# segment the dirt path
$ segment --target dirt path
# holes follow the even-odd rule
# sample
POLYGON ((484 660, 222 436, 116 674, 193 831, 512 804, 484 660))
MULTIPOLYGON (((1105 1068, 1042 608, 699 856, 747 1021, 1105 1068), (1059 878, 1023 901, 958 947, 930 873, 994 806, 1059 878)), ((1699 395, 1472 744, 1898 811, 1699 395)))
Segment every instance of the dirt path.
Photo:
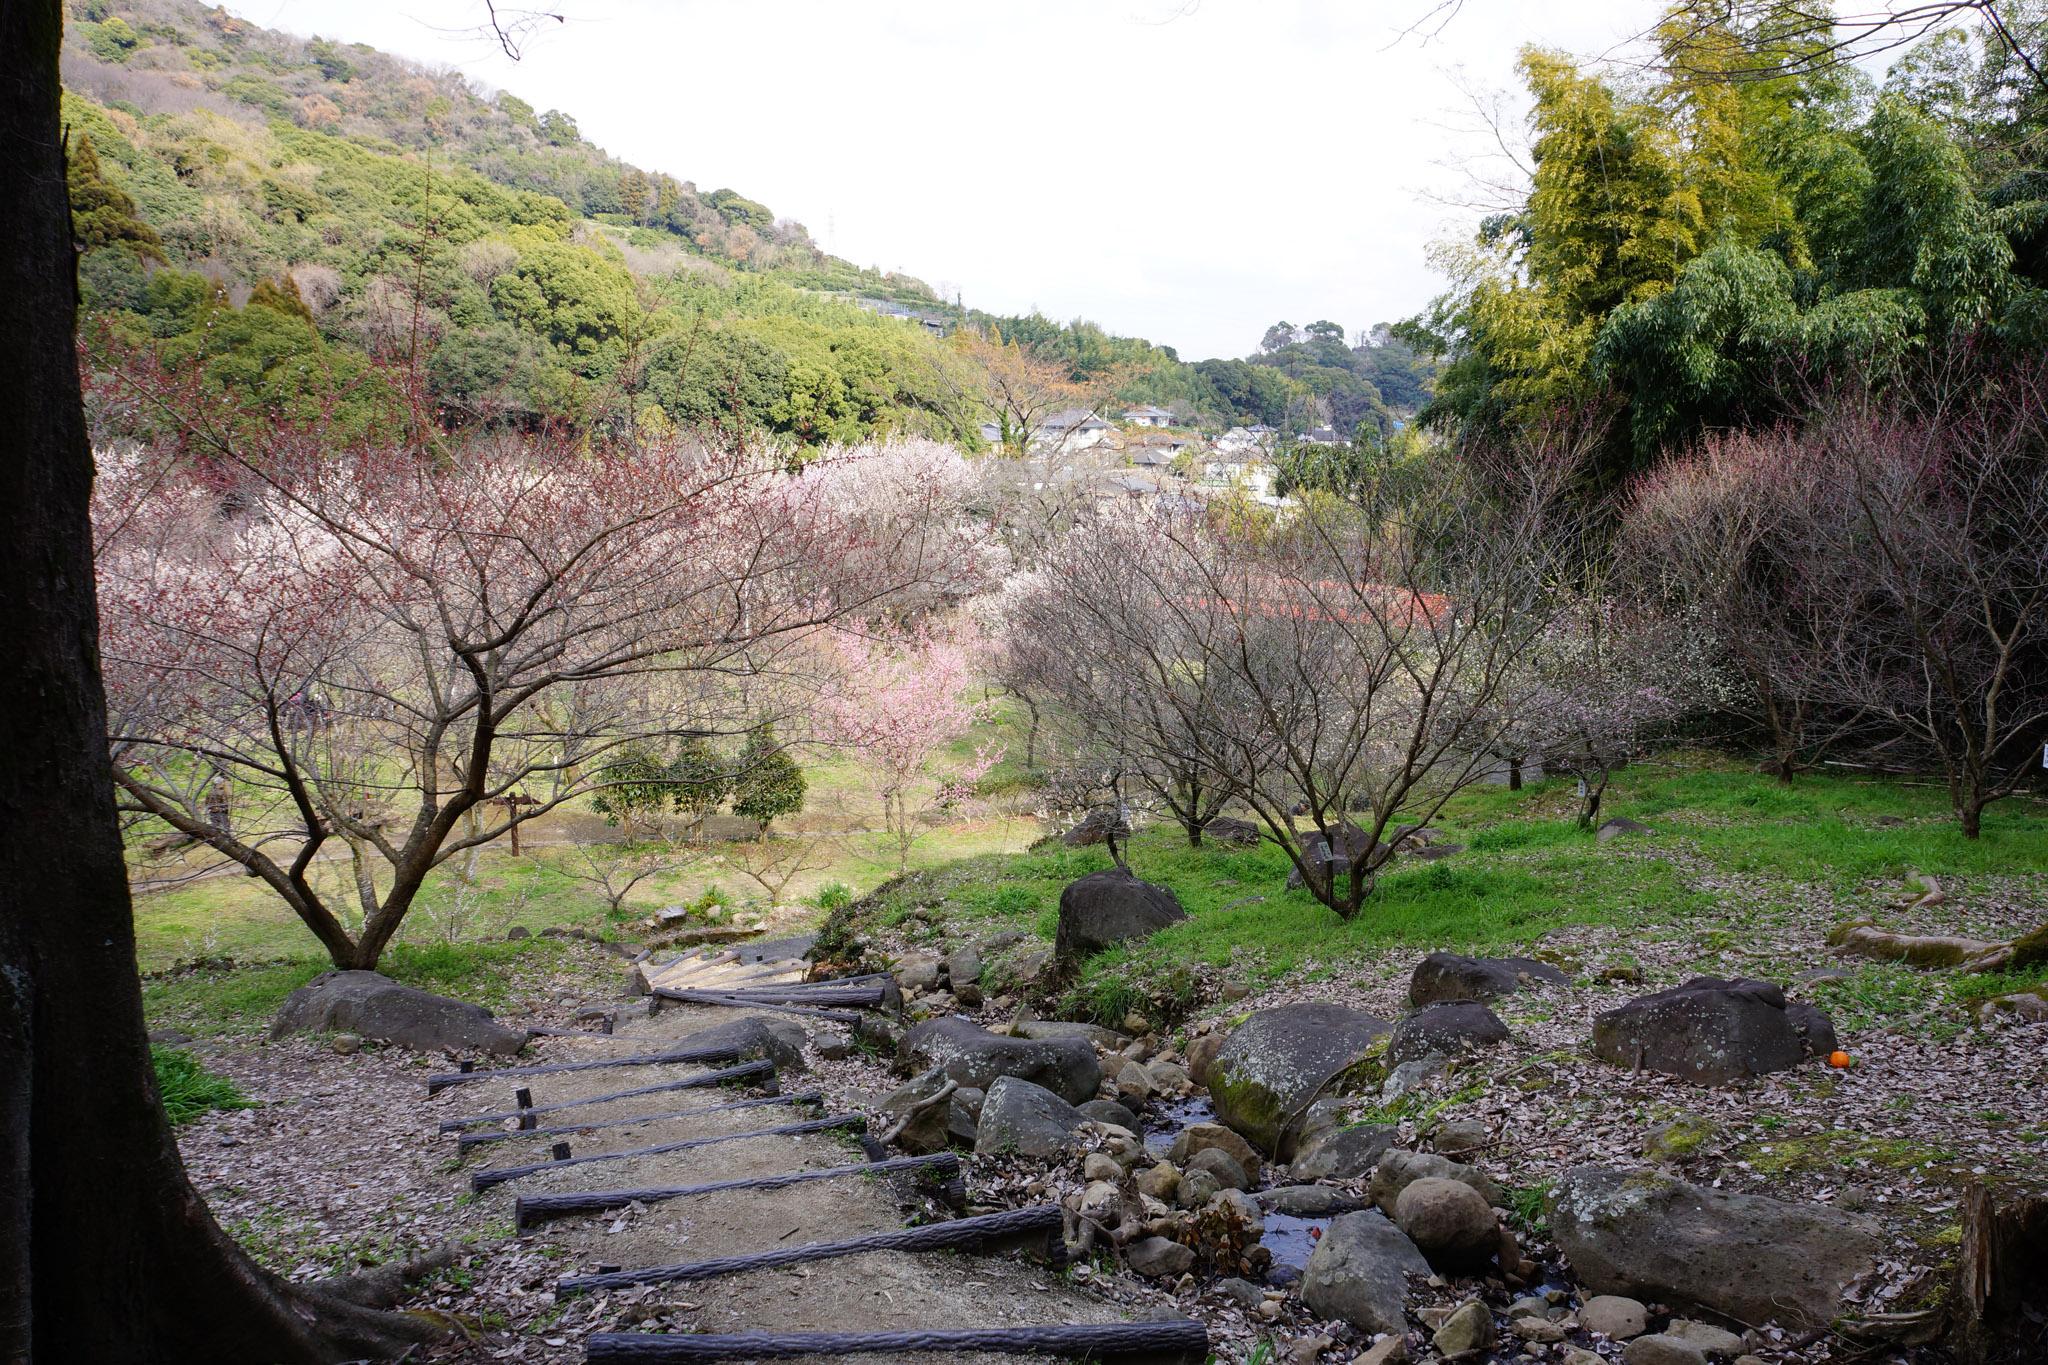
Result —
MULTIPOLYGON (((674 1332, 815 1331, 861 1332, 1123 1321, 1127 1312, 1085 1284, 1019 1256, 998 1254, 873 1252, 783 1268, 755 1270, 687 1283, 640 1287, 567 1299, 562 1303, 562 1347, 534 1359, 581 1359, 572 1337, 593 1329, 674 1332)), ((777 1190, 730 1191, 545 1222, 510 1239, 500 1254, 537 1257, 554 1276, 693 1261, 902 1229, 907 1215, 941 1215, 907 1178, 855 1177, 814 1181, 777 1190)), ((671 1153, 564 1167, 492 1187, 477 1197, 485 1217, 510 1224, 521 1195, 708 1182, 861 1162, 859 1143, 840 1133, 749 1138, 671 1153)), ((644 1115, 647 1121, 568 1135, 575 1157, 622 1152, 659 1143, 755 1130, 812 1116, 787 1102, 712 1113, 741 1095, 709 1087, 613 1100, 542 1117, 543 1125, 644 1115)), ((671 1005, 655 1017, 622 1017, 611 1040, 555 1039, 539 1050, 543 1061, 576 1061, 655 1050, 739 1017, 739 1011, 671 1005)), ((526 1080, 537 1106, 590 1098, 700 1073, 700 1064, 589 1070, 526 1080)), ((513 1107, 513 1081, 483 1081, 453 1087, 426 1105, 421 1118, 434 1122, 513 1107)), ((477 1169, 548 1160, 549 1136, 475 1144, 460 1179, 477 1169)), ((886 1357, 907 1360, 999 1360, 1013 1357, 920 1353, 886 1357)), ((779 1078, 787 1095, 809 1089, 802 1071, 779 1078)))

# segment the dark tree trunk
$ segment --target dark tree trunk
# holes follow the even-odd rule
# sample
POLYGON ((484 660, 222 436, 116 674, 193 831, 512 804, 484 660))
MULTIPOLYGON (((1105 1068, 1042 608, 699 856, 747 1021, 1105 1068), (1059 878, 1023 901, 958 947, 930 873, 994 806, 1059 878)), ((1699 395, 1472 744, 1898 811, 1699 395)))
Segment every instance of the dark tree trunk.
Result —
POLYGON ((1511 791, 1521 791, 1524 785, 1523 764, 1522 759, 1518 756, 1511 756, 1508 760, 1508 786, 1511 791))
POLYGON ((58 105, 62 0, 0 0, 0 311, 9 362, 0 368, 0 554, 10 660, 0 679, 0 744, 9 757, 0 786, 0 1361, 293 1362, 388 1354, 398 1319, 290 1288, 249 1261, 216 1224, 187 1178, 157 1095, 144 1029, 127 882, 117 830, 98 663, 88 504, 92 473, 75 359, 76 278, 58 105))
POLYGON ((2023 1189, 1998 1189, 1982 1184, 1972 1187, 1965 1196, 1963 1239, 1958 1258, 1956 1286, 1950 1301, 1951 1335, 1948 1343, 1959 1360, 1978 1365, 2016 1365, 2048 1359, 2048 1267, 2048 1195, 2023 1189))

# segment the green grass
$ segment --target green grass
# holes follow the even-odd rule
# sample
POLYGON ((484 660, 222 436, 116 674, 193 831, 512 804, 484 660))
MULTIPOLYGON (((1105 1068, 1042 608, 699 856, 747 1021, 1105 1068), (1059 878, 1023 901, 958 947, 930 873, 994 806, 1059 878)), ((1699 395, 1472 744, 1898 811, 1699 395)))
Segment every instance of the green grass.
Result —
POLYGON ((152 1044, 151 1056, 160 1095, 168 1118, 173 1126, 185 1124, 212 1110, 228 1110, 255 1107, 230 1079, 208 1072, 190 1052, 152 1044))
MULTIPOLYGON (((1065 1004, 1107 1022, 1132 1009, 1173 1012, 1193 1001, 1195 968, 1223 969, 1253 985, 1308 973, 1328 973, 1347 960, 1387 949, 1525 950, 1549 930, 1575 925, 1608 925, 1659 938, 1689 937, 1704 955, 1745 952, 1744 924, 1769 914, 1812 913, 1803 889, 1864 896, 1866 883, 1915 870, 1954 880, 2048 872, 2048 824, 2038 803, 2012 800, 1987 816, 1981 841, 1960 837, 1940 787, 1832 774, 1808 775, 1788 788, 1740 764, 1710 755, 1678 754, 1618 774, 1601 814, 1630 816, 1654 827, 1656 835, 1603 846, 1578 824, 1569 781, 1472 788, 1450 801, 1436 824, 1467 851, 1425 865, 1405 861, 1380 879, 1360 914, 1347 922, 1303 892, 1283 889, 1290 865, 1278 848, 1190 848, 1171 826, 1140 830, 1127 854, 1136 874, 1173 890, 1192 917, 1139 943, 1098 954, 1086 963, 1065 1004), (1700 864, 1763 882, 1732 917, 1701 923, 1696 918, 1714 905, 1689 873, 1700 864), (1879 826, 1880 815, 1908 822, 1879 826)), ((917 917, 929 939, 1017 928, 1049 941, 1055 933, 1059 892, 1072 879, 1110 865, 1105 850, 1054 847, 963 860, 891 884, 858 909, 862 917, 900 926, 917 917)), ((1889 1023, 1943 1004, 1947 986, 1924 974, 1876 965, 1818 991, 1849 1028, 1889 1023)), ((2018 987, 1987 977, 1970 985, 1980 995, 2018 987)), ((2014 974, 2020 986, 2038 985, 2042 972, 2014 974)))
MULTIPOLYGON (((332 966, 324 959, 308 955, 274 962, 176 971, 144 979, 144 1010, 152 1027, 176 1027, 199 1035, 245 1032, 264 1027, 289 994, 332 966)), ((399 982, 491 1007, 503 1006, 523 980, 553 966, 569 948, 558 940, 538 937, 519 941, 395 946, 386 953, 378 969, 399 982)))

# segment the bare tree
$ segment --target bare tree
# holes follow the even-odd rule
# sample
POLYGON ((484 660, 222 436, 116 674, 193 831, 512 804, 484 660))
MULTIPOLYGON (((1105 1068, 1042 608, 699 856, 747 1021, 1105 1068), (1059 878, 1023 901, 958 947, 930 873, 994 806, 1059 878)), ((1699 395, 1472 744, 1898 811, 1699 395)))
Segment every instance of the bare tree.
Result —
POLYGON ((1150 792, 1182 828, 1191 847, 1200 845, 1203 827, 1219 813, 1229 794, 1228 784, 1209 767, 1209 746, 1200 732, 1213 708, 1215 675, 1193 664, 1195 646, 1183 635, 1180 614, 1150 590, 1171 568, 1160 561, 1171 545, 1148 518, 1118 506, 1090 519, 1069 535, 1007 607, 1001 656, 1005 682, 1021 693, 1050 700, 1080 756, 1073 767, 1130 778, 1150 792), (1147 555, 1154 561, 1152 574, 1132 574, 1132 563, 1147 555))
POLYGON ((940 571, 933 556, 961 542, 927 523, 935 494, 918 478, 893 485, 855 457, 830 458, 795 477, 747 452, 655 443, 589 458, 573 444, 504 439, 440 463, 385 449, 354 450, 344 462, 308 433, 281 432, 257 457, 198 466, 145 453, 102 466, 99 575, 115 769, 124 808, 193 836, 264 881, 308 924, 340 967, 373 968, 430 872, 601 785, 610 754, 675 738, 739 732, 799 697, 807 635, 830 622, 879 610, 940 571), (331 841, 343 844, 356 869, 353 904, 332 902, 308 875, 331 841))
POLYGON ((760 888, 767 896, 771 905, 783 903, 786 890, 796 878, 827 863, 828 846, 816 836, 792 834, 771 836, 764 832, 759 838, 727 844, 722 850, 727 865, 760 888))
POLYGON ((1840 397, 1818 411, 1803 432, 1780 434, 1779 458, 1798 466, 1806 494, 1795 529, 1804 573, 1792 590, 1845 628, 1799 661, 1805 686, 1824 699, 1883 721, 1907 747, 1941 769, 1964 836, 1978 838, 1984 809, 2027 783, 2048 727, 2048 471, 2040 455, 2048 432, 2048 365, 2033 357, 2022 364, 1956 373, 1958 383, 1918 397, 1874 401, 1859 395, 1840 397))
POLYGON ((1159 701, 1184 705, 1194 764, 1258 816, 1317 899, 1347 918, 1358 914, 1393 847, 1388 828, 1397 818, 1426 825, 1454 793, 1482 775, 1527 682, 1519 663, 1546 629, 1560 489, 1584 440, 1545 434, 1543 444, 1500 464, 1491 483, 1474 476, 1481 452, 1429 479, 1367 477, 1348 502, 1311 498, 1291 524, 1261 539, 1193 517, 1152 516, 1133 523, 1144 535, 1122 567, 1129 589, 1112 601, 1146 604, 1130 633, 1156 645, 1155 677, 1201 676, 1200 690, 1157 689, 1159 701))
POLYGON ((682 870, 707 856, 702 845, 685 847, 665 836, 652 848, 643 845, 604 843, 578 844, 573 858, 562 863, 562 870, 573 878, 591 885, 603 896, 611 919, 623 919, 625 902, 635 888, 648 880, 682 870))

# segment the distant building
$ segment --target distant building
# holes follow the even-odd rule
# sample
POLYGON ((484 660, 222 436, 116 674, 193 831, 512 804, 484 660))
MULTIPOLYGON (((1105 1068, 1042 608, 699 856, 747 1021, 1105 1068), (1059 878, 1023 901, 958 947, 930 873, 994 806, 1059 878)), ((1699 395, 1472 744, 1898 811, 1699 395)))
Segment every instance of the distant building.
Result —
POLYGON ((1263 425, 1231 427, 1216 440, 1214 447, 1218 454, 1236 457, 1244 456, 1256 452, 1272 453, 1277 434, 1274 429, 1263 425))
POLYGON ((1309 430, 1300 438, 1304 443, 1316 445, 1336 445, 1344 443, 1332 426, 1321 426, 1309 430))
POLYGON ((1171 412, 1152 406, 1142 406, 1125 409, 1121 414, 1122 421, 1127 425, 1161 428, 1173 425, 1174 419, 1171 412))
POLYGON ((880 315, 917 323, 934 336, 944 338, 953 329, 953 320, 945 315, 920 310, 895 301, 856 296, 855 304, 863 309, 880 315))
POLYGON ((1060 447, 1071 450, 1086 449, 1101 443, 1115 430, 1114 426, 1089 409, 1073 408, 1056 413, 1045 419, 1040 425, 1035 444, 1060 447))

